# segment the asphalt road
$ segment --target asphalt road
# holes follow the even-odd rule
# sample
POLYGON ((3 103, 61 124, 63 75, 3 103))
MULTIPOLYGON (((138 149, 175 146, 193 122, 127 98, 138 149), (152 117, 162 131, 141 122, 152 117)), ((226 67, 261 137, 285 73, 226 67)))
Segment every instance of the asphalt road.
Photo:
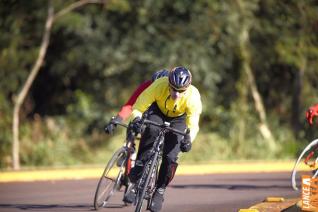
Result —
MULTIPOLYGON (((188 212, 192 211, 209 212, 213 211, 220 212, 230 212, 249 207, 262 201, 269 196, 278 196, 286 198, 291 198, 300 197, 300 193, 292 190, 290 183, 290 172, 274 173, 226 174, 217 174, 198 176, 194 175, 188 176, 176 176, 168 188, 166 192, 163 212, 168 212, 183 211, 188 212)), ((30 182, 0 183, 0 211, 82 211, 89 211, 93 210, 93 198, 98 179, 87 179, 85 180, 66 180, 50 181, 30 182)), ((133 206, 124 207, 121 201, 121 194, 115 196, 114 201, 110 208, 103 209, 100 211, 112 211, 119 212, 134 211, 133 206)))

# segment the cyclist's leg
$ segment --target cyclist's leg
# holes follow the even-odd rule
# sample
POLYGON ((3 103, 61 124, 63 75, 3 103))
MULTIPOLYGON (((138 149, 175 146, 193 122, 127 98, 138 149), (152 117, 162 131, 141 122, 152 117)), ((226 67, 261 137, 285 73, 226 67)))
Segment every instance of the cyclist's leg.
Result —
MULTIPOLYGON (((147 127, 141 137, 136 160, 135 167, 132 169, 130 177, 133 182, 135 182, 140 178, 144 163, 147 161, 148 152, 152 147, 155 139, 158 135, 160 130, 156 127, 151 125, 151 126, 147 127)), ((148 116, 146 118, 150 120, 159 123, 163 123, 163 115, 159 109, 156 103, 153 103, 147 111, 148 116)))
MULTIPOLYGON (((183 137, 179 135, 171 133, 167 133, 166 135, 164 147, 163 152, 163 156, 157 183, 156 190, 153 196, 152 202, 150 208, 153 211, 160 211, 162 207, 162 204, 164 200, 164 193, 167 186, 172 180, 175 174, 178 165, 177 161, 180 150, 180 144, 183 137)), ((166 120, 171 122, 171 126, 176 129, 183 131, 186 129, 185 119, 185 115, 183 116, 174 118, 170 120, 166 120)))
MULTIPOLYGON (((158 178, 157 187, 165 188, 172 180, 176 171, 178 165, 177 161, 178 157, 178 155, 180 152, 180 145, 181 141, 183 138, 183 136, 173 133, 167 133, 166 135, 164 148, 163 151, 163 156, 158 178)), ((171 126, 172 127, 181 131, 185 131, 186 127, 186 125, 185 121, 186 115, 185 115, 178 117, 174 118, 170 118, 171 126)))

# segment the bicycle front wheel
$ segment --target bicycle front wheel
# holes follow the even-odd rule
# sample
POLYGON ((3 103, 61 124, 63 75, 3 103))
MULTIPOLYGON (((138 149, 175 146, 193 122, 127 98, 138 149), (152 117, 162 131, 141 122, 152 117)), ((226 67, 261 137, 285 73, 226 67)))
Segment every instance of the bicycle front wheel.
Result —
POLYGON ((137 202, 135 212, 139 212, 142 210, 143 202, 145 198, 147 191, 150 187, 149 187, 152 181, 152 179, 156 179, 156 166, 158 162, 157 160, 158 158, 159 153, 157 152, 151 160, 151 163, 146 165, 146 167, 144 168, 142 176, 140 180, 144 181, 142 183, 141 181, 141 186, 142 187, 138 188, 137 195, 137 202))
POLYGON ((316 177, 318 174, 317 167, 316 165, 318 162, 317 152, 318 148, 318 139, 315 139, 305 147, 305 148, 299 156, 295 163, 294 167, 292 171, 292 186, 294 190, 298 190, 298 188, 296 182, 296 175, 299 170, 298 170, 301 163, 302 162, 303 162, 314 171, 314 176, 312 177, 316 177))
POLYGON ((94 207, 96 211, 100 208, 104 207, 108 204, 111 197, 116 191, 119 191, 123 183, 123 179, 125 171, 125 163, 128 155, 127 150, 123 147, 116 151, 108 163, 98 183, 95 194, 94 199, 94 207))

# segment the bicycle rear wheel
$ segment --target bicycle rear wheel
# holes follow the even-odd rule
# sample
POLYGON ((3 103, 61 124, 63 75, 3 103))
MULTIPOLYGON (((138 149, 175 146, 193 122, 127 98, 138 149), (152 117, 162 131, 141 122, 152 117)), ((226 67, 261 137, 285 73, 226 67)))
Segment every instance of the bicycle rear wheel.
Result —
POLYGON ((125 163, 128 155, 127 150, 123 147, 116 151, 108 163, 98 183, 95 194, 94 199, 94 207, 97 211, 100 208, 104 207, 108 204, 111 197, 115 192, 120 190, 121 186, 123 185, 123 181, 125 170, 125 163))

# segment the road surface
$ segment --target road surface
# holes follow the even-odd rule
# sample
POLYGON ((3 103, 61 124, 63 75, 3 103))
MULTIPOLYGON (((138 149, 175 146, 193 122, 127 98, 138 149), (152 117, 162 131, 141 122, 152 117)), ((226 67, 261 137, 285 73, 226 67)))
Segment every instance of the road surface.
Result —
MULTIPOLYGON (((273 172, 275 173, 225 174, 195 175, 185 176, 176 176, 168 188, 166 192, 163 212, 174 212, 178 211, 191 212, 209 212, 213 211, 220 212, 230 212, 249 207, 262 201, 269 196, 277 196, 287 198, 291 198, 300 197, 300 193, 292 190, 290 183, 290 172, 273 172)), ((20 182, 0 183, 0 211, 82 211, 92 211, 94 206, 92 206, 94 194, 98 179, 86 179, 82 180, 66 180, 27 182, 20 182)), ((121 212, 134 211, 133 206, 123 207, 120 194, 118 195, 110 208, 103 209, 100 211, 110 211, 121 212)))

